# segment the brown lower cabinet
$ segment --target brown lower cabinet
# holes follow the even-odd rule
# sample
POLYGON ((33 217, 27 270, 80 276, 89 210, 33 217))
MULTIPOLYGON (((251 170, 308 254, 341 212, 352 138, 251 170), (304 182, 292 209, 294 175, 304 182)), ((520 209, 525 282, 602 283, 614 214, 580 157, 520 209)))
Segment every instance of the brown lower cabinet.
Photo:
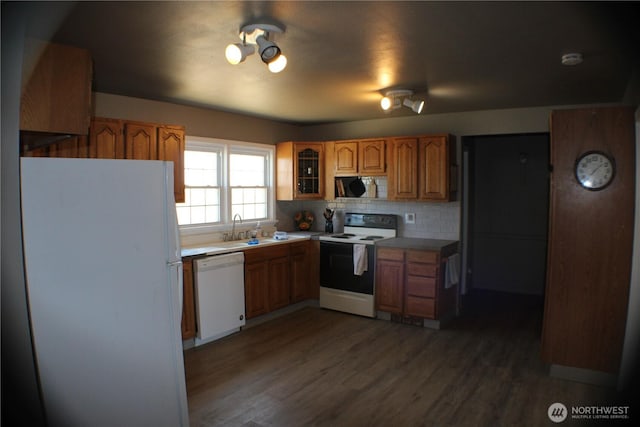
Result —
POLYGON ((310 240, 261 248, 250 249, 245 251, 245 313, 247 320, 256 317, 304 300, 318 297, 319 289, 319 242, 310 240))
POLYGON ((308 299, 319 297, 319 241, 315 240, 307 240, 305 241, 290 243, 290 257, 291 303, 299 302, 308 299))
MULTIPOLYGON (((250 319, 307 299, 318 298, 319 294, 319 240, 305 240, 291 243, 244 250, 245 260, 245 317, 250 319)), ((182 321, 182 338, 186 340, 196 336, 197 329, 195 313, 195 304, 193 258, 183 258, 183 289, 184 295, 182 321)))
POLYGON ((245 316, 249 319, 288 305, 290 301, 289 245, 277 245, 272 247, 258 248, 245 251, 245 316))
POLYGON ((379 247, 376 251, 376 310, 383 311, 402 316, 436 320, 440 320, 455 313, 456 294, 457 287, 444 288, 444 279, 446 264, 446 257, 450 253, 438 251, 383 247, 379 247))
POLYGON ((194 279, 193 262, 191 258, 183 258, 183 306, 181 327, 182 337, 183 340, 196 337, 196 332, 195 306, 194 293, 194 279))

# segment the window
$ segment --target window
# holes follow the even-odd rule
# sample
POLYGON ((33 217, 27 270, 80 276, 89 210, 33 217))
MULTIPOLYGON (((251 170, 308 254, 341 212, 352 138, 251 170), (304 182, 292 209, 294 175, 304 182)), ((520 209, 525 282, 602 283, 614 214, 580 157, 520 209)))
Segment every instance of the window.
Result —
POLYGON ((179 224, 194 224, 217 223, 221 221, 221 190, 220 186, 221 180, 221 152, 217 150, 207 151, 199 151, 185 150, 184 160, 185 168, 185 203, 177 203, 177 215, 179 224))
POLYGON ((239 214, 243 220, 271 220, 274 205, 272 188, 274 147, 268 145, 244 143, 186 136, 185 156, 185 202, 176 204, 177 208, 178 224, 185 226, 196 226, 223 225, 230 222, 235 214, 239 214))
POLYGON ((266 156, 259 154, 241 154, 232 152, 230 155, 229 169, 230 173, 231 203, 232 215, 239 214, 244 220, 255 219, 266 219, 267 215, 267 182, 266 178, 267 160, 266 156))

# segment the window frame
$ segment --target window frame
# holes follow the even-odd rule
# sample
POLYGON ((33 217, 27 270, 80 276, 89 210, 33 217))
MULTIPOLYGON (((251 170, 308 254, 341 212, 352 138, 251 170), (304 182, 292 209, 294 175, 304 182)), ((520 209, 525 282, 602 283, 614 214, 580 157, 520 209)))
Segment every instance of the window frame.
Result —
POLYGON ((187 135, 185 139, 185 151, 214 151, 220 153, 220 221, 215 223, 187 224, 179 225, 180 233, 186 235, 227 230, 233 223, 231 199, 230 172, 230 154, 244 154, 265 156, 265 183, 267 191, 266 197, 267 209, 267 219, 259 219, 243 220, 243 224, 255 224, 259 222, 266 225, 276 223, 275 214, 276 210, 275 189, 275 145, 247 142, 206 137, 191 136, 187 135))

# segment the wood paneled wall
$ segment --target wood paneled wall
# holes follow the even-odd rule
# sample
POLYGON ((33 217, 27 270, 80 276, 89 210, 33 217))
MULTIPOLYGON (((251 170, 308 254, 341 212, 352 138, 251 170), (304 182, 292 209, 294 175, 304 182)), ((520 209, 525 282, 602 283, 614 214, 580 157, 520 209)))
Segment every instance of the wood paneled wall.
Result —
POLYGON ((542 347, 542 357, 548 363, 616 374, 619 368, 624 335, 630 280, 634 215, 635 158, 634 117, 632 108, 617 107, 553 111, 551 118, 551 162, 553 169, 551 183, 549 244, 542 347), (614 158, 617 170, 613 182, 602 191, 590 191, 581 187, 575 178, 574 171, 576 159, 583 153, 591 150, 603 151, 614 158))

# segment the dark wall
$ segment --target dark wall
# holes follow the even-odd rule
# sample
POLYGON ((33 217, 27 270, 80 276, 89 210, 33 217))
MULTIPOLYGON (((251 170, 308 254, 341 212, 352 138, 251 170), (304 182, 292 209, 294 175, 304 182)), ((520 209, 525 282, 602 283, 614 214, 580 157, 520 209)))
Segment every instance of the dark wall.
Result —
POLYGON ((478 289, 486 289, 518 293, 542 295, 544 291, 546 262, 548 210, 549 162, 549 134, 528 134, 524 135, 503 135, 468 137, 463 141, 470 152, 471 173, 470 186, 472 204, 469 218, 471 229, 471 287, 478 289))
POLYGON ((2 87, 1 151, 2 173, 1 227, 2 277, 1 285, 2 363, 2 425, 12 425, 39 426, 45 424, 39 396, 29 326, 23 265, 20 211, 19 178, 19 121, 22 53, 24 40, 23 4, 19 2, 2 2, 2 33, 1 40, 2 54, 1 69, 2 87))

